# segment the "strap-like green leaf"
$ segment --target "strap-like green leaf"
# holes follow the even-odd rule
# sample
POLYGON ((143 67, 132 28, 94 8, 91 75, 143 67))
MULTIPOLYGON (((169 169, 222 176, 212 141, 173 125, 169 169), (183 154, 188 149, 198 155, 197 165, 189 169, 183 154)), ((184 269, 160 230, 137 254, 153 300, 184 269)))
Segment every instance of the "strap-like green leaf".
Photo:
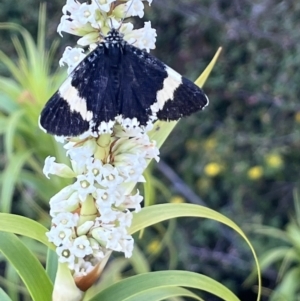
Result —
POLYGON ((0 232, 0 250, 17 271, 27 288, 31 296, 34 301, 50 301, 52 293, 53 288, 50 280, 45 272, 43 267, 39 261, 17 237, 16 235, 10 233, 0 232))
POLYGON ((46 270, 47 274, 53 283, 54 283, 56 274, 57 273, 58 265, 58 256, 54 250, 48 249, 46 266, 46 270))
POLYGON ((49 248, 54 249, 54 247, 47 239, 45 233, 49 230, 39 223, 28 218, 22 216, 4 213, 0 213, 0 231, 8 232, 17 234, 25 236, 32 238, 41 242, 49 248))
POLYGON ((198 296, 190 291, 181 287, 168 287, 160 288, 162 287, 158 288, 154 288, 149 290, 147 290, 135 296, 130 297, 127 301, 139 301, 143 300, 152 301, 156 301, 165 300, 169 298, 178 297, 183 296, 192 298, 200 301, 204 300, 198 296))
POLYGON ((173 218, 182 217, 197 217, 208 218, 222 223, 233 229, 242 236, 247 243, 251 250, 254 257, 257 268, 258 274, 258 296, 257 300, 261 299, 260 298, 261 292, 261 278, 259 265, 257 257, 253 247, 248 239, 244 233, 233 221, 221 214, 213 210, 203 206, 191 204, 160 204, 162 205, 157 205, 143 208, 140 212, 134 214, 133 221, 128 233, 132 234, 144 228, 162 221, 173 218))
POLYGON ((0 290, 0 300, 3 301, 12 301, 9 297, 4 291, 1 287, 0 290))
MULTIPOLYGON (((159 288, 165 289, 166 288, 180 287, 180 286, 203 290, 221 298, 222 300, 231 301, 238 301, 239 299, 227 288, 218 282, 206 276, 192 272, 182 271, 176 271, 165 271, 142 274, 128 278, 117 283, 104 290, 89 300, 90 301, 127 301, 138 300, 136 297, 140 294, 144 294, 146 290, 154 289, 159 290, 159 288)), ((149 300, 141 298, 140 300, 149 300)))
POLYGON ((18 179, 18 175, 19 175, 21 169, 32 152, 28 151, 26 152, 22 152, 14 154, 11 155, 8 165, 7 165, 5 170, 3 173, 1 186, 2 190, 0 196, 0 212, 4 212, 6 213, 11 211, 12 198, 14 190, 15 190, 15 185, 18 179))

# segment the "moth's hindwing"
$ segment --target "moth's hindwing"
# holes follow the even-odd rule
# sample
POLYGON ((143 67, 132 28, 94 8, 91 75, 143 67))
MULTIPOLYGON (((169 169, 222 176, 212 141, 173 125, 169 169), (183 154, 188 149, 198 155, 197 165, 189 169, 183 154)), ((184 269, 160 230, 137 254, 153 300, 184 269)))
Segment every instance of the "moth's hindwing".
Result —
POLYGON ((163 120, 177 120, 182 117, 191 115, 191 114, 203 109, 207 106, 209 102, 207 97, 199 87, 189 80, 181 76, 175 71, 168 67, 169 80, 174 77, 176 79, 171 81, 176 81, 179 75, 181 80, 178 86, 174 90, 172 95, 165 102, 163 107, 157 114, 158 119, 163 120))
POLYGON ((113 118, 111 106, 112 102, 108 99, 110 101, 105 101, 109 96, 109 92, 108 81, 109 71, 107 67, 107 61, 103 47, 99 46, 84 59, 80 63, 69 76, 56 93, 50 99, 46 104, 40 116, 40 126, 48 133, 60 136, 77 136, 89 130, 94 124, 94 120, 108 121, 113 118), (102 112, 101 116, 98 116, 98 112, 102 112))
MULTIPOLYGON (((144 105, 144 106, 148 113, 152 105, 152 111, 157 112, 158 119, 165 120, 177 120, 181 117, 191 115, 191 114, 204 108, 208 103, 208 98, 199 87, 192 82, 185 78, 153 56, 148 53, 133 46, 127 45, 127 47, 130 51, 130 54, 127 65, 131 65, 134 73, 132 80, 132 85, 123 84, 122 91, 132 88, 134 93, 137 95, 137 101, 144 105)), ((131 112, 133 118, 140 114, 137 112, 131 112)), ((124 93, 123 103, 126 104, 126 94, 124 93)), ((131 110, 132 110, 132 107, 127 107, 131 110)))

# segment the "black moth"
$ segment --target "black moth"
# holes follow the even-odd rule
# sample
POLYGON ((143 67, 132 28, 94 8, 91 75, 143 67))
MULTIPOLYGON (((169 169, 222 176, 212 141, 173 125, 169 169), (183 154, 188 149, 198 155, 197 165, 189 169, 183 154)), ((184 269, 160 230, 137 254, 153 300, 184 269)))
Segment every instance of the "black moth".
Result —
POLYGON ((177 120, 181 117, 189 115, 204 108, 208 103, 208 99, 201 89, 192 82, 182 76, 147 52, 127 43, 116 29, 112 29, 104 39, 73 71, 55 94, 49 99, 41 113, 40 120, 40 126, 48 133, 59 136, 71 137, 80 135, 89 130, 101 134, 103 123, 111 123, 116 120, 136 118, 140 125, 145 126, 147 122, 157 118, 161 120, 177 120))

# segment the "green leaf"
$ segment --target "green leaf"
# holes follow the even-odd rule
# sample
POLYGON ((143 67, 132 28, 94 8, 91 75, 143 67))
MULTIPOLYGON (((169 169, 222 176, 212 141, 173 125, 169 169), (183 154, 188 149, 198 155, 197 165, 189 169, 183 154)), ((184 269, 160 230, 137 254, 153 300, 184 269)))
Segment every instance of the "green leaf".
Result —
POLYGON ((221 284, 214 280, 206 276, 192 272, 182 271, 171 271, 165 271, 142 274, 128 278, 117 283, 104 290, 89 300, 92 301, 126 301, 139 300, 135 298, 140 294, 144 294, 147 290, 154 289, 158 290, 160 288, 172 288, 181 286, 203 290, 221 298, 221 299, 231 301, 237 301, 239 300, 231 291, 221 284))
POLYGON ((51 300, 51 297, 53 288, 50 280, 44 270, 41 264, 37 259, 16 236, 10 233, 0 232, 0 250, 17 271, 22 280, 26 286, 31 296, 34 301, 51 300))
POLYGON ((152 182, 152 178, 151 173, 148 168, 144 173, 143 175, 145 178, 146 182, 143 183, 144 193, 144 200, 145 206, 149 206, 154 204, 155 193, 155 189, 153 184, 152 182))
POLYGON ((26 152, 14 154, 10 157, 10 160, 4 172, 3 171, 2 184, 1 182, 2 189, 0 197, 0 211, 3 212, 10 212, 11 210, 12 199, 13 193, 15 189, 15 185, 18 179, 19 174, 21 169, 26 162, 27 158, 28 158, 32 152, 28 151, 26 152))
POLYGON ((273 227, 267 226, 263 226, 259 225, 261 226, 255 228, 255 233, 259 233, 265 235, 278 239, 279 239, 289 244, 291 243, 291 242, 286 232, 282 230, 277 229, 273 227))
POLYGON ((6 128, 4 144, 5 144, 5 151, 9 159, 12 157, 14 148, 14 140, 17 127, 20 122, 20 120, 24 114, 24 111, 20 110, 19 110, 10 115, 6 128))
POLYGON ((186 289, 179 287, 161 287, 159 288, 155 288, 148 290, 145 291, 135 296, 133 296, 129 299, 127 300, 134 301, 138 301, 142 300, 153 301, 165 300, 169 298, 179 297, 180 296, 184 296, 192 298, 200 301, 204 300, 198 296, 190 291, 186 289))
POLYGON ((172 218, 182 217, 186 216, 208 218, 222 223, 228 226, 233 229, 242 236, 247 243, 251 250, 254 257, 258 273, 258 296, 257 300, 261 299, 260 298, 261 292, 261 277, 260 270, 257 257, 253 247, 248 239, 242 230, 232 221, 228 218, 221 214, 213 210, 203 206, 191 204, 162 204, 143 208, 140 212, 134 213, 133 218, 132 224, 128 232, 132 234, 144 228, 162 221, 172 218))
POLYGON ((292 300, 297 300, 296 295, 297 297, 297 292, 299 292, 300 285, 299 281, 300 275, 300 269, 299 267, 295 267, 287 272, 284 277, 282 281, 277 287, 274 291, 270 298, 270 301, 292 300))
MULTIPOLYGON (((291 251, 291 247, 277 247, 275 248, 270 250, 264 253, 259 259, 259 263, 261 271, 263 271, 273 264, 280 260, 284 260, 282 259, 291 251)), ((254 282, 255 278, 257 275, 257 271, 253 270, 244 283, 247 286, 254 282)))
POLYGON ((138 274, 149 272, 151 270, 148 262, 147 259, 144 254, 137 245, 135 245, 133 251, 131 258, 129 258, 129 260, 134 269, 135 273, 138 274))
MULTIPOLYGON (((4 118, 4 116, 0 116, 0 135, 4 133, 5 133, 8 120, 9 119, 5 116, 4 118)), ((0 94, 0 98, 1 100, 1 96, 0 94)))
POLYGON ((17 234, 32 238, 39 241, 48 247, 48 248, 55 249, 53 245, 47 240, 45 233, 49 230, 43 226, 39 223, 28 218, 21 216, 10 214, 4 213, 0 213, 0 231, 3 231, 17 234))
POLYGON ((57 273, 58 263, 58 257, 55 251, 50 249, 48 249, 47 256, 46 270, 47 274, 53 283, 54 283, 56 274, 57 273))
POLYGON ((12 301, 9 297, 4 291, 1 287, 0 290, 0 300, 3 301, 12 301))

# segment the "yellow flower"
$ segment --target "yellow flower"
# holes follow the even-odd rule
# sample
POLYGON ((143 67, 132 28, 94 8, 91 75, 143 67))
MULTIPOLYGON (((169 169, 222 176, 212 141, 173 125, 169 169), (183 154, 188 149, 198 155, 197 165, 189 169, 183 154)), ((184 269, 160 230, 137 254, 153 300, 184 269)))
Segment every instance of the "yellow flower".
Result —
POLYGON ((147 249, 148 253, 155 253, 159 251, 161 244, 162 243, 158 240, 154 240, 152 241, 148 244, 147 249))
POLYGON ((256 180, 260 179, 263 175, 263 171, 264 172, 262 167, 260 166, 255 166, 251 168, 250 168, 247 173, 248 177, 252 180, 256 180))
POLYGON ((204 148, 206 151, 210 151, 216 148, 217 144, 217 140, 214 138, 208 138, 204 143, 204 148))
POLYGON ((221 171, 222 168, 220 164, 213 162, 210 163, 206 165, 205 164, 204 170, 205 174, 210 177, 214 177, 218 175, 221 171))
POLYGON ((298 112, 294 115, 294 118, 297 123, 300 123, 300 111, 298 112))
POLYGON ((170 201, 172 203, 184 203, 185 201, 186 200, 182 197, 177 195, 178 196, 173 196, 170 201))
POLYGON ((279 168, 283 165, 283 161, 281 157, 282 156, 280 156, 276 154, 270 154, 266 156, 266 161, 267 165, 268 165, 273 168, 279 168))

